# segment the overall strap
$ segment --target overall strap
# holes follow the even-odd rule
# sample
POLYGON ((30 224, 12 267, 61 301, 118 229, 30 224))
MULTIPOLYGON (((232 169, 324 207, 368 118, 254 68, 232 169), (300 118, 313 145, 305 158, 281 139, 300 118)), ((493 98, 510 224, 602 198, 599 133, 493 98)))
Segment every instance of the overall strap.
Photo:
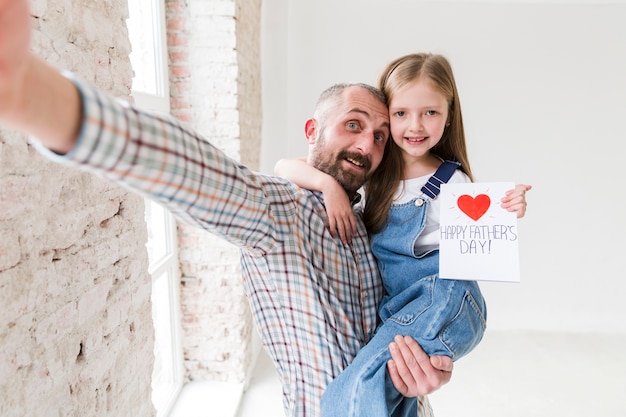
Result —
POLYGON ((444 161, 437 170, 428 180, 421 190, 424 194, 432 199, 436 198, 440 191, 440 185, 448 182, 451 177, 454 173, 460 166, 460 163, 452 161, 444 161))

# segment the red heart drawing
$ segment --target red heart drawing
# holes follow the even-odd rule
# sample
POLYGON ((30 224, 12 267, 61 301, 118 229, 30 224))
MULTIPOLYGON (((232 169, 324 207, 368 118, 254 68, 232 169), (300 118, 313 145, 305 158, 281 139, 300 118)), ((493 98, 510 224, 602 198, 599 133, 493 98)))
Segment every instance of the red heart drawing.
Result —
POLYGON ((475 221, 479 219, 485 214, 489 207, 491 202, 489 196, 482 194, 478 194, 475 198, 468 195, 463 195, 458 198, 457 203, 458 207, 469 217, 475 221))

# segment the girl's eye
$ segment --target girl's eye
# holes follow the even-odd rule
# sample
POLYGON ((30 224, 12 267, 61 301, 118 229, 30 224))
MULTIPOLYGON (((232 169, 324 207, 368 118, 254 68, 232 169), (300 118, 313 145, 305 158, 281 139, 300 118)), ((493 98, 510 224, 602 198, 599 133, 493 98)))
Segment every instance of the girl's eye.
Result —
POLYGON ((396 113, 395 111, 395 116, 399 117, 403 117, 405 114, 405 112, 403 111, 397 111, 396 113))
POLYGON ((426 115, 433 116, 437 114, 437 111, 433 110, 429 110, 425 113, 428 114, 426 115))

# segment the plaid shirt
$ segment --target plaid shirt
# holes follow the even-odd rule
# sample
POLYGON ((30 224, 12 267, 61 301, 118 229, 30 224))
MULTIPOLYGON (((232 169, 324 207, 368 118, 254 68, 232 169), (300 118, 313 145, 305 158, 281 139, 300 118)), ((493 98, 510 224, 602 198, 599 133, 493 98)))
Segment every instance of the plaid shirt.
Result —
MULTIPOLYGON (((285 412, 290 416, 318 416, 321 396, 327 384, 347 366, 374 331, 377 324, 377 306, 383 294, 382 284, 363 223, 358 223, 359 234, 346 246, 330 235, 326 226, 327 217, 321 194, 302 189, 283 179, 256 173, 226 156, 219 150, 171 116, 145 112, 115 99, 73 78, 82 96, 84 119, 78 143, 70 153, 60 157, 40 148, 49 158, 93 172, 162 204, 181 220, 221 236, 241 249, 244 286, 264 345, 275 363, 283 387, 285 412)), ((429 415, 420 411, 420 417, 429 415)))

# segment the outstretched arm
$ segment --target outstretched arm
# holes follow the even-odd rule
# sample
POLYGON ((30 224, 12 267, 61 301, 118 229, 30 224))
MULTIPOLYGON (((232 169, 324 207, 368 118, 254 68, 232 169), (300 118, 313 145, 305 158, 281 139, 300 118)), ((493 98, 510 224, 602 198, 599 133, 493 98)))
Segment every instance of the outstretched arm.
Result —
POLYGON ((72 148, 78 135, 81 115, 81 105, 79 93, 72 83, 60 74, 60 72, 32 54, 29 49, 31 30, 31 18, 26 0, 0 0, 0 122, 24 133, 38 137, 43 145, 59 153, 65 153, 72 148))
POLYGON ((282 159, 277 162, 274 169, 275 174, 288 179, 303 188, 316 191, 321 191, 324 195, 324 199, 329 222, 328 227, 330 232, 333 237, 339 235, 343 243, 348 243, 353 235, 357 233, 356 224, 356 219, 350 201, 343 187, 331 176, 315 168, 306 162, 304 158, 296 159, 282 159))

